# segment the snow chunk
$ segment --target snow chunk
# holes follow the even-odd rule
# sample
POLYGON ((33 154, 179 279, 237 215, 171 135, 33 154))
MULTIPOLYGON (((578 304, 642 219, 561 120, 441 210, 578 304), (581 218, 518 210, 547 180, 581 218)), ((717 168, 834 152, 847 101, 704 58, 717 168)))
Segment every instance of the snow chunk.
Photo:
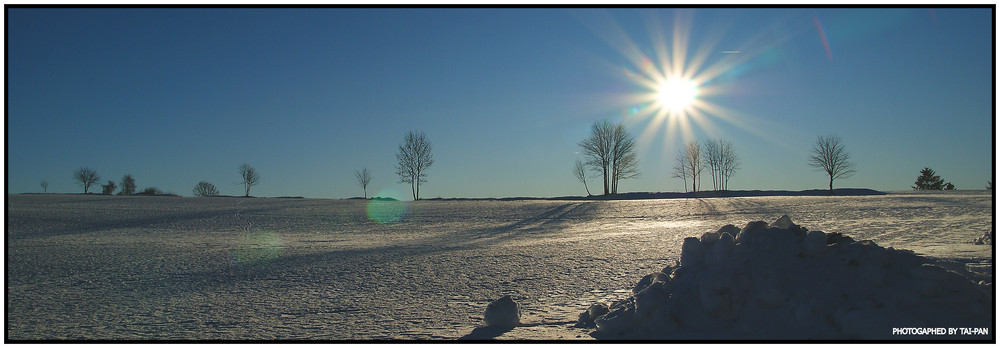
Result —
MULTIPOLYGON (((728 224, 718 231, 684 239, 680 263, 643 277, 633 289, 632 295, 607 307, 592 307, 580 315, 580 324, 596 323, 595 337, 621 339, 900 339, 892 334, 893 327, 992 327, 992 283, 975 282, 962 266, 919 256, 909 251, 882 247, 869 240, 857 241, 843 234, 814 231, 795 225, 787 215, 769 225, 762 221, 749 222, 742 230, 728 224)), ((964 338, 959 335, 933 338, 964 338)))
POLYGON ((988 231, 984 233, 984 235, 974 240, 973 243, 977 245, 994 245, 993 240, 993 235, 992 230, 988 230, 988 231))
POLYGON ((488 305, 484 315, 484 321, 486 326, 507 327, 513 327, 519 325, 520 311, 520 305, 514 301, 510 295, 506 295, 488 305))
POLYGON ((733 237, 737 236, 740 231, 740 229, 739 228, 735 226, 730 224, 731 225, 726 225, 719 229, 717 232, 721 234, 723 233, 727 233, 731 235, 733 237))
POLYGON ((808 254, 812 255, 818 253, 826 249, 827 243, 827 238, 826 234, 820 231, 809 231, 806 235, 803 241, 803 251, 808 254))
POLYGON ((770 225, 770 227, 782 229, 789 229, 794 225, 788 215, 782 215, 780 218, 770 225))
POLYGON ((593 327, 597 324, 593 323, 595 319, 604 315, 609 312, 609 307, 605 304, 599 303, 591 306, 588 310, 581 313, 578 320, 577 327, 593 327))
POLYGON ((689 237, 684 239, 682 246, 681 258, 680 261, 681 265, 688 265, 692 266, 699 265, 703 262, 704 250, 702 242, 697 238, 689 237))

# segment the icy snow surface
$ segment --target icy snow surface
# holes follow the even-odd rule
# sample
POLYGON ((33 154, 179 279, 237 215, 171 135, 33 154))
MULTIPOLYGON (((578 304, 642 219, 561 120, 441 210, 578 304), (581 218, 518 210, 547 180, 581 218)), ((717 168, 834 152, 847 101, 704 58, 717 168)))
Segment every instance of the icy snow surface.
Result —
POLYGON ((992 227, 992 197, 983 191, 931 194, 907 193, 857 197, 770 197, 605 201, 463 201, 381 202, 372 208, 363 200, 201 198, 179 197, 115 197, 91 195, 8 195, 6 221, 7 339, 458 339, 482 327, 487 304, 507 294, 520 305, 520 325, 508 331, 495 331, 498 339, 590 339, 594 328, 576 327, 580 313, 596 303, 608 303, 629 297, 641 278, 680 260, 685 237, 699 237, 728 224, 742 226, 751 221, 773 221, 787 213, 797 224, 829 233, 841 232, 854 238, 951 261, 953 266, 993 274, 992 246, 970 243, 992 227))

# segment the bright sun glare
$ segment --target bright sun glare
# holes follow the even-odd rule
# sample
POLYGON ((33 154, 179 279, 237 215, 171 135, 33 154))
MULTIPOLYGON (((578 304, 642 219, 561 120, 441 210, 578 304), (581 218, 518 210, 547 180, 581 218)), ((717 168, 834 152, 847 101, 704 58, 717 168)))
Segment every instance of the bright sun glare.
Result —
POLYGON ((715 121, 721 121, 763 137, 765 133, 753 124, 763 122, 756 117, 733 110, 713 102, 717 96, 727 93, 732 77, 716 79, 764 52, 768 52, 784 39, 762 34, 751 37, 747 42, 739 44, 741 50, 719 50, 715 45, 719 43, 724 32, 709 33, 698 48, 690 47, 694 12, 681 10, 674 13, 673 28, 664 28, 662 18, 655 16, 646 17, 646 22, 650 35, 649 42, 644 46, 632 38, 614 20, 603 17, 593 17, 597 33, 626 59, 624 69, 616 64, 613 68, 624 70, 626 80, 638 87, 637 92, 622 95, 626 118, 640 122, 645 121, 639 142, 646 142, 660 132, 665 131, 664 143, 669 144, 679 136, 686 141, 695 139, 695 129, 699 128, 711 136, 722 133, 715 121))
POLYGON ((684 79, 669 79, 659 83, 656 89, 657 96, 657 100, 663 108, 676 113, 682 112, 690 107, 698 95, 698 87, 696 83, 690 80, 684 79))

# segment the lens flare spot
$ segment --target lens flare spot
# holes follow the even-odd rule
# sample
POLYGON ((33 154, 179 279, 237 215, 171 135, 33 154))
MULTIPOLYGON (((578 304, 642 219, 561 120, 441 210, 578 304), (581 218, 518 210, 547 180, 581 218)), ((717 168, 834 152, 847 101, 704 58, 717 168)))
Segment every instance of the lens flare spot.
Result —
POLYGON ((395 190, 385 189, 380 191, 371 199, 366 203, 366 214, 369 220, 383 224, 388 224, 397 222, 404 218, 408 210, 409 206, 408 202, 401 201, 401 194, 395 190))
POLYGON ((233 250, 233 259, 238 266, 262 266, 270 263, 280 257, 283 249, 283 242, 280 236, 277 232, 266 230, 252 231, 244 235, 237 248, 233 250))

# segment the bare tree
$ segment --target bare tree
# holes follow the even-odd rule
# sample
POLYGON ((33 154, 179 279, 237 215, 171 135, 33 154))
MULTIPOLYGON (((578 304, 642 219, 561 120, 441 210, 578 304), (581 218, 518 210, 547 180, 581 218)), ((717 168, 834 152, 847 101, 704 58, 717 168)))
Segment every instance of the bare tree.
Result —
POLYGON ((850 177, 855 171, 853 163, 849 162, 850 156, 841 141, 839 136, 819 136, 812 150, 813 154, 810 158, 809 165, 827 173, 829 178, 829 186, 830 194, 834 195, 833 184, 834 179, 850 177))
POLYGON ((620 180, 634 178, 639 175, 637 168, 638 164, 637 155, 635 147, 635 140, 628 132, 622 123, 619 123, 614 126, 612 136, 612 156, 611 160, 612 176, 612 186, 611 191, 614 195, 618 193, 618 184, 620 180))
POLYGON ((43 189, 43 193, 47 193, 48 182, 46 181, 41 181, 41 183, 40 184, 43 189))
POLYGON ((583 163, 580 159, 576 159, 573 171, 574 176, 585 185, 585 188, 589 197, 591 194, 587 185, 586 178, 586 171, 585 167, 583 163))
POLYGON ((740 166, 739 157, 735 154, 734 145, 730 142, 717 139, 710 139, 705 141, 704 147, 702 149, 702 155, 705 168, 709 169, 709 172, 712 177, 713 185, 713 189, 717 191, 723 191, 728 190, 728 181, 740 166))
POLYGON ((701 156, 701 148, 697 141, 691 140, 686 146, 684 160, 686 163, 686 168, 688 172, 688 176, 693 180, 691 182, 692 186, 692 192, 697 192, 700 187, 700 183, 701 173, 704 167, 701 156))
POLYGON ((136 189, 136 184, 134 179, 129 173, 123 176, 121 183, 121 189, 117 195, 131 195, 135 193, 136 189))
POLYGON ((406 135, 403 142, 399 146, 399 151, 396 156, 398 161, 396 168, 396 172, 400 179, 400 183, 407 183, 411 184, 411 191, 414 201, 419 200, 419 184, 426 182, 426 170, 434 163, 431 152, 432 147, 430 142, 426 139, 426 135, 422 132, 409 131, 406 135))
POLYGON ((201 197, 207 197, 218 196, 219 192, 213 184, 203 181, 202 181, 197 184, 193 190, 193 195, 201 197))
POLYGON ((592 126, 590 136, 579 143, 583 150, 586 157, 586 164, 594 171, 601 174, 603 179, 603 195, 608 195, 610 192, 609 186, 610 176, 609 168, 612 162, 613 151, 612 142, 612 126, 607 120, 595 122, 592 126))
POLYGON ((363 168, 361 171, 356 171, 355 174, 358 184, 362 186, 364 194, 364 198, 367 199, 367 191, 366 189, 371 180, 371 175, 367 168, 363 168))
POLYGON ((741 163, 739 157, 736 153, 733 145, 730 141, 725 141, 720 144, 721 157, 719 157, 720 163, 720 171, 721 189, 724 191, 728 190, 728 184, 730 179, 734 174, 736 170, 740 169, 741 163))
POLYGON ((245 188, 245 197, 249 197, 249 193, 252 186, 254 186, 258 183, 259 179, 259 175, 253 167, 246 163, 240 164, 239 171, 243 180, 244 181, 240 183, 243 184, 245 188))
POLYGON ((683 148, 678 150, 678 152, 675 158, 677 163, 673 169, 673 177, 682 179, 685 192, 687 192, 687 180, 689 173, 687 167, 687 154, 686 149, 683 148))
POLYGON ((80 182, 84 189, 84 193, 88 193, 89 187, 96 182, 100 181, 100 178, 96 172, 96 171, 86 167, 82 167, 75 171, 73 176, 76 181, 80 182))
POLYGON ((579 143, 583 150, 587 160, 585 164, 590 166, 591 170, 602 175, 604 187, 604 195, 617 193, 618 181, 635 177, 639 175, 637 168, 638 163, 634 139, 621 123, 613 124, 605 120, 595 122, 592 127, 590 136, 579 143))
POLYGON ((712 178, 713 190, 717 191, 722 190, 722 161, 723 161, 721 141, 714 139, 710 139, 705 141, 704 147, 702 149, 702 156, 712 178))

